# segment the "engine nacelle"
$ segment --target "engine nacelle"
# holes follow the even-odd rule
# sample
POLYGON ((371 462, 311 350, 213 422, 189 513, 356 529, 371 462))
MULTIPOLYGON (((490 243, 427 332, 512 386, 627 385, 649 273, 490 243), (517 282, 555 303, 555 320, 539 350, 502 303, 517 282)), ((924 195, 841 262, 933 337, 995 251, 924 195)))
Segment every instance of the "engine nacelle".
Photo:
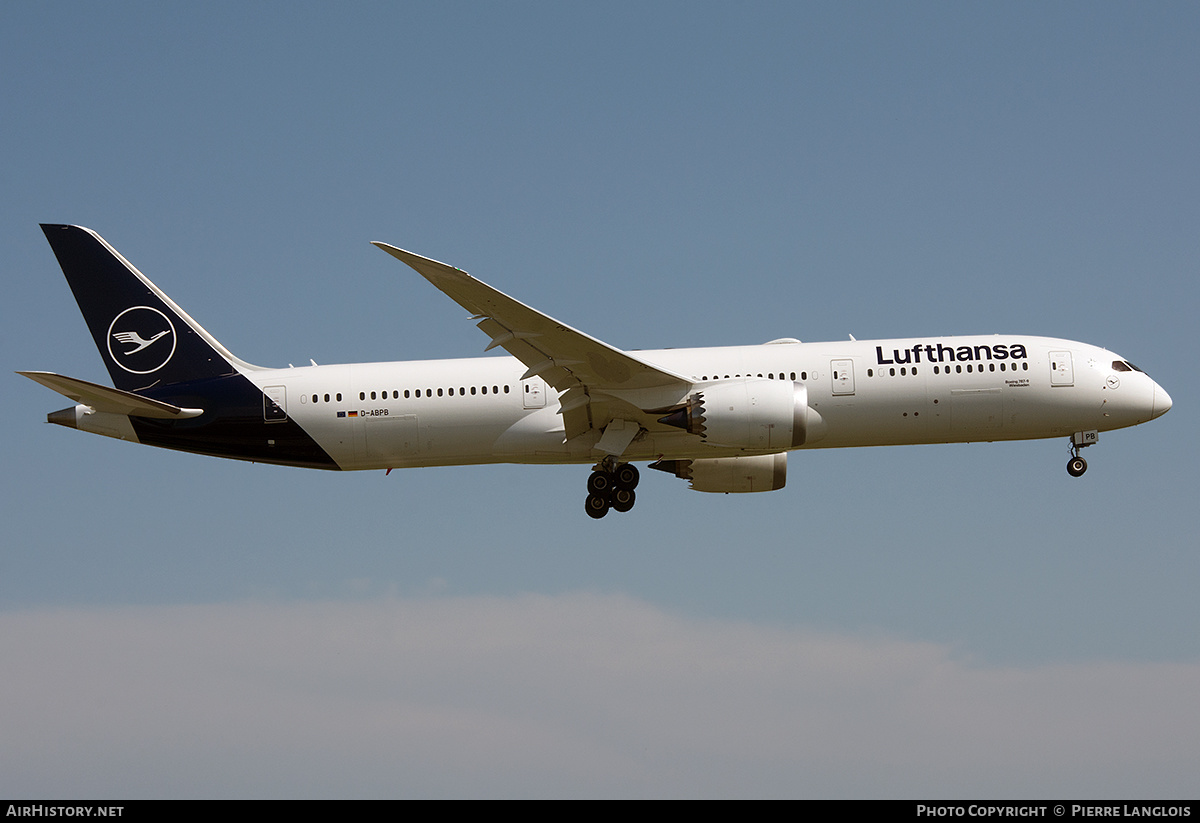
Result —
POLYGON ((743 456, 686 460, 668 460, 651 463, 650 467, 671 473, 680 478, 689 480, 691 489, 696 491, 722 493, 745 493, 771 491, 783 488, 786 481, 787 453, 769 455, 743 456))
POLYGON ((682 406, 658 421, 662 423, 684 429, 711 445, 759 450, 785 450, 799 447, 807 441, 809 412, 805 384, 761 378, 745 378, 711 384, 692 394, 682 406))

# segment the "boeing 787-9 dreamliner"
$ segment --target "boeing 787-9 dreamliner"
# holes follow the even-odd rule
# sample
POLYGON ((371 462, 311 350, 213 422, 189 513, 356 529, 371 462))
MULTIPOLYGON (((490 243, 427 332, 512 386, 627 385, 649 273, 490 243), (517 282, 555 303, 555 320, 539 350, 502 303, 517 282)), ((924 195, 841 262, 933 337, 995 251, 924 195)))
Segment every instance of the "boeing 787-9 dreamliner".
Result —
POLYGON ((738 347, 625 351, 571 328, 453 267, 377 241, 376 246, 412 268, 470 313, 489 341, 484 351, 502 347, 510 356, 274 368, 257 367, 236 357, 96 233, 74 225, 42 225, 116 388, 46 372, 19 372, 76 402, 48 415, 49 422, 134 442, 221 457, 321 469, 362 470, 497 463, 592 464, 584 509, 594 519, 634 507, 640 462, 688 481, 692 489, 707 492, 764 492, 784 487, 789 452, 801 449, 1069 437, 1068 473, 1078 478, 1088 467, 1080 452, 1105 431, 1146 423, 1172 408, 1169 394, 1127 359, 1096 346, 1055 338, 1003 335, 806 343, 790 338, 738 347))

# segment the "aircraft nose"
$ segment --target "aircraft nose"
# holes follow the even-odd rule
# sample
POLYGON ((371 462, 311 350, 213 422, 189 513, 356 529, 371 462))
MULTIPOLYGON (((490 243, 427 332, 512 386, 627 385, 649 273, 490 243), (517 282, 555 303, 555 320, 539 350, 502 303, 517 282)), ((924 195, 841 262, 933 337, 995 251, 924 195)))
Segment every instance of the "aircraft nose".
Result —
POLYGON ((1152 414, 1152 418, 1156 418, 1161 416, 1171 409, 1172 405, 1172 400, 1168 393, 1155 383, 1154 388, 1152 414))

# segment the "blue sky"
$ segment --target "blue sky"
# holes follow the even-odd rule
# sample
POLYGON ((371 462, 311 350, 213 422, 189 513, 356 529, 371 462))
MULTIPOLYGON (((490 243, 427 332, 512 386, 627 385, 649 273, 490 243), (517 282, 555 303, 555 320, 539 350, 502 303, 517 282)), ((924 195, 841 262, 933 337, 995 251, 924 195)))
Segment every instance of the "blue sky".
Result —
POLYGON ((804 452, 792 456, 786 490, 757 496, 698 495, 667 475, 645 477, 634 512, 594 523, 583 514, 584 467, 496 466, 345 475, 236 463, 133 446, 41 423, 64 400, 15 374, 6 381, 0 612, 0 794, 36 796, 1194 796, 1200 729, 1193 705, 1200 674, 1195 457, 1197 390, 1184 361, 1196 351, 1200 55, 1193 45, 1200 14, 1191 4, 437 4, 9 4, 0 18, 1 228, 10 298, 0 304, 6 365, 108 381, 38 222, 76 222, 98 231, 241 358, 264 365, 476 356, 487 342, 461 309, 368 242, 380 239, 454 264, 588 333, 624 348, 996 332, 1058 336, 1106 346, 1147 370, 1174 398, 1173 412, 1148 426, 1103 435, 1082 480, 1067 477, 1065 441, 804 452))

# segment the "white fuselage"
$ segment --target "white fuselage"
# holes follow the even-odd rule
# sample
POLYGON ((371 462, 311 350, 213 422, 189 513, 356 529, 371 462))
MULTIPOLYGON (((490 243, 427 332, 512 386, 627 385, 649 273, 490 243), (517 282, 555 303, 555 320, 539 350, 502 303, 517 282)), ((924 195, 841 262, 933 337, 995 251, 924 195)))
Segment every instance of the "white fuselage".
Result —
MULTIPOLYGON (((784 342, 742 347, 632 351, 639 359, 692 379, 697 385, 748 377, 792 381, 806 386, 810 409, 808 438, 801 449, 1065 437, 1080 431, 1103 431, 1144 423, 1169 409, 1171 399, 1148 376, 1105 349, 1071 341, 1039 337, 990 336, 812 343, 784 342)), ((378 363, 253 370, 245 373, 346 470, 487 463, 593 463, 599 431, 567 439, 558 394, 538 376, 521 379, 526 367, 510 356, 466 359, 378 363)), ((625 460, 701 458, 763 453, 709 445, 688 432, 652 426, 622 453, 625 460)), ((658 415, 645 411, 646 422, 658 415)))
POLYGON ((592 463, 584 511, 593 518, 632 510, 640 475, 634 461, 688 481, 693 490, 716 493, 767 492, 785 487, 788 451, 800 449, 1071 437, 1070 475, 1079 477, 1088 467, 1078 450, 1095 443, 1099 432, 1144 423, 1170 410, 1171 397, 1137 367, 1100 347, 1051 338, 999 335, 801 344, 789 338, 755 346, 624 351, 554 319, 454 267, 379 241, 374 245, 411 268, 468 312, 488 341, 485 351, 501 347, 511 356, 272 369, 255 366, 236 357, 96 233, 80 226, 42 225, 114 384, 110 387, 51 372, 21 372, 77 404, 46 416, 51 423, 164 448, 242 460, 333 470, 357 470, 492 463, 592 463))

